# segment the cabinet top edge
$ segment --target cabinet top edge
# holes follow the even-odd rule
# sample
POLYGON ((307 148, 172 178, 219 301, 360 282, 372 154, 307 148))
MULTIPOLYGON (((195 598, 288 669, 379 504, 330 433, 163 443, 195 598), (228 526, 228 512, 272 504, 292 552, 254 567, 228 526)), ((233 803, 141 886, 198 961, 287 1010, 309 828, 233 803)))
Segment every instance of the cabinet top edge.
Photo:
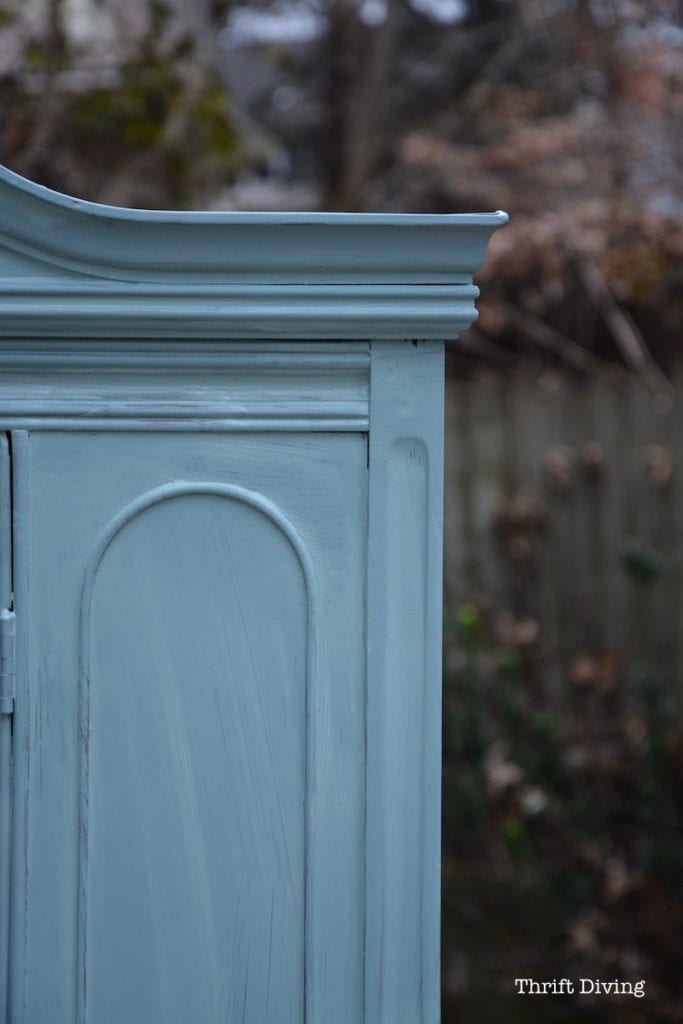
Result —
POLYGON ((31 182, 0 166, 0 280, 72 278, 158 283, 338 283, 465 283, 483 262, 490 233, 508 220, 503 212, 478 214, 296 213, 203 212, 138 210, 100 205, 61 194, 31 182))
POLYGON ((295 212, 205 211, 142 209, 106 205, 67 195, 27 179, 0 164, 0 187, 3 201, 8 193, 15 192, 15 198, 22 194, 66 211, 99 219, 133 223, 232 226, 276 226, 291 225, 314 226, 370 226, 427 228, 486 227, 493 229, 507 223, 508 215, 501 210, 471 213, 430 214, 412 213, 332 212, 295 212))

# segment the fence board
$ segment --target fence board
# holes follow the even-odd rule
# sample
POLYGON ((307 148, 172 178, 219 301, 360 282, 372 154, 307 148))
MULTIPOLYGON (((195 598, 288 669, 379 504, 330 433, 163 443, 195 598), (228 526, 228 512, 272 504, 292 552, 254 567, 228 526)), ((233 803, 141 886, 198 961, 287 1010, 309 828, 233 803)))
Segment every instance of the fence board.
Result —
POLYGON ((550 692, 567 681, 579 655, 629 667, 639 663, 680 684, 683 667, 683 522, 679 513, 683 499, 683 362, 676 370, 674 409, 663 411, 638 379, 618 368, 608 368, 586 379, 554 372, 483 371, 468 379, 451 378, 447 383, 446 554, 446 595, 452 606, 471 599, 490 609, 540 623, 538 652, 550 692), (624 545, 631 542, 631 560, 646 562, 653 551, 664 556, 669 568, 648 583, 636 583, 637 570, 625 568, 624 545), (537 516, 543 507, 547 518, 545 533, 537 516))

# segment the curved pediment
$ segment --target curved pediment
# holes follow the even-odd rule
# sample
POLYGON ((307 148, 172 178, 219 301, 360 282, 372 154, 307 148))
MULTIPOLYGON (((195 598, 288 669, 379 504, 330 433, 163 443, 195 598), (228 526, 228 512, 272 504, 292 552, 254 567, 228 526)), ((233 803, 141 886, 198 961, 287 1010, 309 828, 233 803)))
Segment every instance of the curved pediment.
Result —
POLYGON ((452 337, 475 317, 472 275, 483 261, 490 233, 508 219, 503 213, 453 215, 201 212, 151 211, 109 207, 61 195, 0 167, 0 309, 3 333, 41 335, 48 320, 52 335, 88 336, 108 331, 125 336, 141 332, 186 337, 191 323, 200 336, 300 337, 452 337))

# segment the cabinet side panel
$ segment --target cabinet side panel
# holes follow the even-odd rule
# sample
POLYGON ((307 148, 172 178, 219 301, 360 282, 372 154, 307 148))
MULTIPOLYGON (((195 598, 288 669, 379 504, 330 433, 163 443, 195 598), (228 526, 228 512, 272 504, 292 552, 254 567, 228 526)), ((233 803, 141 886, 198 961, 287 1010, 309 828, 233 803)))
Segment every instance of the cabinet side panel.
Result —
POLYGON ((401 342, 372 347, 369 507, 368 630, 366 942, 366 1024, 436 1024, 439 1016, 440 785, 441 719, 441 600, 443 345, 401 342))
POLYGON ((93 1024, 252 1021, 273 1019, 292 1024, 303 1019, 305 722, 307 598, 301 565, 287 538, 269 517, 240 500, 212 493, 173 494, 173 489, 162 500, 133 514, 107 546, 85 599, 82 645, 88 713, 83 718, 83 757, 89 761, 81 803, 81 924, 79 937, 84 989, 81 1019, 93 1024))

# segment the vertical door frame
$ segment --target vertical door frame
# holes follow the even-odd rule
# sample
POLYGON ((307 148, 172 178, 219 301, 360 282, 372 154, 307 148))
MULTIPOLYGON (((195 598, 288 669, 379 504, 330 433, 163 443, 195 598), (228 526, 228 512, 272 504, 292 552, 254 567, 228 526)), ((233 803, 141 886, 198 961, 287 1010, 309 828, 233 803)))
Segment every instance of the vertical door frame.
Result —
MULTIPOLYGON (((8 1007, 9 949, 9 938, 12 794, 11 788, 12 732, 12 714, 4 709, 0 714, 0 1022, 6 1022, 8 1007)), ((0 610, 10 609, 12 604, 12 504, 11 481, 11 450, 9 436, 3 432, 0 436, 0 610)))
POLYGON ((440 858, 442 565, 444 344, 437 342, 376 342, 371 347, 367 652, 366 899, 365 1024, 437 1024, 440 1014, 440 858))
POLYGON ((23 956, 11 956, 22 948, 24 932, 24 905, 26 889, 26 860, 24 856, 24 840, 27 809, 29 770, 29 729, 30 713, 26 666, 27 638, 24 600, 28 579, 28 552, 25 538, 29 436, 26 430, 12 430, 11 435, 12 554, 13 572, 13 606, 16 616, 16 696, 13 720, 13 751, 11 797, 12 805, 10 868, 9 934, 8 949, 8 996, 7 1023, 24 1020, 24 979, 22 969, 23 956))

